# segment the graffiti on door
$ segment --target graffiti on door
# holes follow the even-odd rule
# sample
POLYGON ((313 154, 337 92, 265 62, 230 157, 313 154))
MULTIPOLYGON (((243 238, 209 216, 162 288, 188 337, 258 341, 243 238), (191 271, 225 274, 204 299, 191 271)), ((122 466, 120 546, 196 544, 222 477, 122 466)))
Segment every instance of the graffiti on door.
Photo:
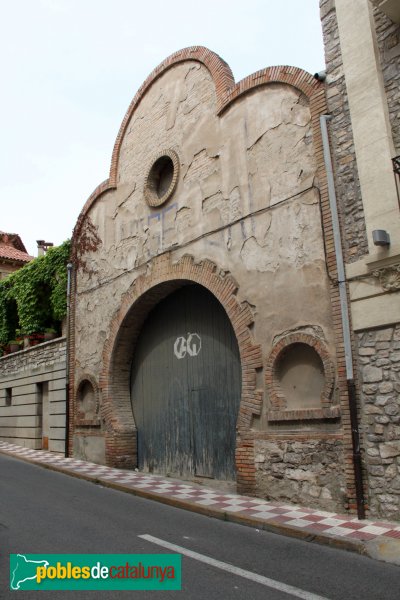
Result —
POLYGON ((176 339, 174 345, 174 353, 177 358, 181 359, 188 355, 191 357, 194 357, 198 355, 201 349, 201 337, 196 333, 189 333, 187 338, 181 336, 176 339))

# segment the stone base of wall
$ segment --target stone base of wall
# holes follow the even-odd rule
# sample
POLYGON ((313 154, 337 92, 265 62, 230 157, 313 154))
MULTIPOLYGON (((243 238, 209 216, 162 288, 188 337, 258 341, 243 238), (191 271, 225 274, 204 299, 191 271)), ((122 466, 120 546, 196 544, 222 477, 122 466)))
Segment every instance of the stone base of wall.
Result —
POLYGON ((267 499, 292 503, 319 508, 330 511, 342 511, 346 508, 345 485, 343 462, 343 444, 341 440, 335 439, 312 439, 295 440, 291 441, 279 439, 261 440, 256 440, 255 447, 256 480, 257 488, 256 495, 267 499))
POLYGON ((359 348, 358 352, 362 383, 362 422, 365 433, 366 459, 368 478, 370 515, 387 519, 400 520, 400 325, 392 327, 360 333, 358 337, 359 348))

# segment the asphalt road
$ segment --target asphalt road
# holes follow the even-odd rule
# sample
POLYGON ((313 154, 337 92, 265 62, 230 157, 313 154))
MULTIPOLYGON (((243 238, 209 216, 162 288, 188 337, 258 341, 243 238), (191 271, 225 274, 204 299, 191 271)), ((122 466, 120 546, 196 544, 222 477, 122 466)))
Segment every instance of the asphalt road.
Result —
POLYGON ((0 598, 39 599, 44 592, 9 591, 9 554, 66 554, 70 553, 155 554, 174 551, 158 543, 171 544, 196 554, 182 558, 182 591, 90 591, 59 591, 45 592, 45 597, 52 600, 69 597, 79 598, 141 598, 205 600, 287 600, 298 597, 313 599, 312 594, 331 600, 398 600, 400 596, 400 568, 382 563, 347 552, 313 544, 206 517, 109 489, 14 459, 0 454, 0 598), (294 589, 284 591, 278 588, 286 584, 294 589))

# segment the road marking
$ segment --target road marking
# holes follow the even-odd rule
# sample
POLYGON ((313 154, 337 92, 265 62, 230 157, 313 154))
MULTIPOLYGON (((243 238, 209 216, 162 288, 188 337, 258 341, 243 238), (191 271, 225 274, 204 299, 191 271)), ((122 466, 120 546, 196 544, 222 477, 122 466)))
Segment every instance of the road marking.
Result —
POLYGON ((182 554, 200 562, 210 565, 230 573, 258 583, 304 600, 328 600, 327 598, 308 592, 287 584, 282 583, 258 574, 251 572, 221 561, 212 558, 177 545, 168 542, 148 534, 144 534, 137 537, 178 553, 182 554))

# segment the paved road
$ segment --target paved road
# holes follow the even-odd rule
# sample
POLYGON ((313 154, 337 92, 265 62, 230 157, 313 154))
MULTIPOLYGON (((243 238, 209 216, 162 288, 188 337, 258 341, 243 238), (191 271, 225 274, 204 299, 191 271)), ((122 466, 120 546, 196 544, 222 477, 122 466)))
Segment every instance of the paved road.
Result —
POLYGON ((0 454, 0 598, 15 598, 16 593, 25 600, 42 597, 40 592, 8 592, 9 553, 37 554, 44 553, 152 553, 172 552, 159 544, 172 544, 195 554, 183 557, 183 592, 48 592, 46 596, 56 600, 68 597, 106 599, 138 597, 164 599, 215 600, 287 600, 298 597, 313 599, 312 594, 331 600, 399 600, 400 568, 349 553, 209 518, 105 488, 8 457, 0 454), (293 587, 290 593, 279 588, 285 584, 293 587))

